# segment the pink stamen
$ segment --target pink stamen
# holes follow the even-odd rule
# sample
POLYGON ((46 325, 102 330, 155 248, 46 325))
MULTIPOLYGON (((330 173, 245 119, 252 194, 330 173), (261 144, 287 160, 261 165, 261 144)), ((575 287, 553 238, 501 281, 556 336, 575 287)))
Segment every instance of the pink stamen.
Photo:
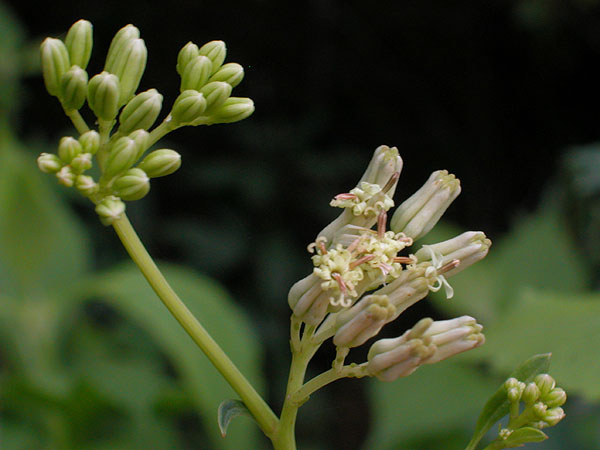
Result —
POLYGON ((322 255, 323 255, 327 254, 327 250, 325 246, 325 244, 322 240, 317 242, 319 243, 317 244, 322 255))
POLYGON ((333 273, 332 276, 336 281, 337 282, 343 297, 345 297, 347 292, 347 287, 342 277, 339 273, 333 273))
POLYGON ((358 196, 354 194, 348 193, 342 193, 337 195, 333 198, 336 200, 354 200, 358 198, 358 196))
POLYGON ((394 172, 386 184, 382 189, 382 192, 387 193, 393 186, 398 180, 400 175, 400 172, 394 172))
POLYGON ((377 227, 378 239, 383 239, 384 236, 386 231, 387 216, 387 212, 382 210, 378 216, 377 227))
POLYGON ((401 257, 394 257, 393 260, 394 262, 404 264, 411 264, 415 261, 411 258, 409 257, 399 256, 401 257))
POLYGON ((453 260, 447 263, 439 269, 437 271, 438 274, 442 274, 447 272, 459 266, 460 264, 460 260, 456 259, 453 260))
POLYGON ((375 255, 366 255, 352 262, 349 266, 351 270, 366 262, 367 262, 375 258, 375 255))

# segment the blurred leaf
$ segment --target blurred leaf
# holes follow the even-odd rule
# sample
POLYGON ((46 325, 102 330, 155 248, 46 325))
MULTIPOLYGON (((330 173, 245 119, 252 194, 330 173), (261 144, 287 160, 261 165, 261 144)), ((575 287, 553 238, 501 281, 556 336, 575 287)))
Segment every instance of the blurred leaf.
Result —
POLYGON ((2 293, 23 298, 40 295, 45 296, 46 292, 58 291, 69 285, 88 269, 89 248, 84 233, 72 214, 45 183, 41 179, 44 175, 38 169, 34 159, 27 153, 22 151, 9 135, 0 131, 0 279, 2 293))
MULTIPOLYGON (((216 425, 215 416, 220 403, 235 394, 159 300, 136 267, 128 264, 97 277, 88 287, 88 293, 102 298, 135 323, 144 328, 170 358, 198 408, 216 448, 230 449, 257 448, 257 429, 250 423, 239 422, 225 440, 215 438, 216 425)), ((163 265, 163 273, 190 309, 205 326, 214 338, 256 388, 261 391, 260 373, 261 355, 256 336, 243 316, 220 287, 213 281, 177 267, 163 265)))
POLYGON ((223 401, 219 406, 218 411, 218 423, 222 436, 225 437, 227 433, 227 429, 231 421, 236 417, 242 415, 248 416, 252 417, 250 413, 243 402, 239 400, 230 400, 232 399, 223 401))
POLYGON ((19 22, 4 3, 0 1, 0 27, 2 38, 0 41, 0 57, 2 61, 0 65, 0 124, 4 123, 16 108, 19 96, 18 82, 22 64, 20 50, 23 38, 23 33, 19 22))
POLYGON ((427 435, 434 429, 436 433, 454 432, 458 429, 467 429, 471 426, 473 418, 478 414, 484 401, 496 387, 497 383, 483 376, 478 369, 460 363, 460 357, 437 364, 423 367, 409 377, 400 379, 392 383, 384 383, 370 379, 369 386, 371 393, 371 409, 373 413, 373 428, 364 448, 385 450, 401 448, 402 443, 427 435))
MULTIPOLYGON (((478 443, 492 426, 508 414, 511 402, 509 400, 503 383, 492 396, 485 405, 477 421, 476 428, 471 443, 478 443)), ((527 383, 533 380, 535 376, 541 373, 547 373, 550 365, 550 353, 536 355, 528 359, 512 372, 509 377, 513 377, 520 381, 527 383)))
POLYGON ((517 301, 499 320, 486 330, 486 343, 480 350, 479 356, 487 357, 491 365, 500 372, 506 373, 528 355, 551 350, 553 354, 552 367, 552 375, 569 394, 580 394, 591 400, 600 400, 600 385, 597 378, 600 373, 600 334, 598 330, 600 311, 600 294, 573 294, 539 290, 525 290, 515 296, 517 301))

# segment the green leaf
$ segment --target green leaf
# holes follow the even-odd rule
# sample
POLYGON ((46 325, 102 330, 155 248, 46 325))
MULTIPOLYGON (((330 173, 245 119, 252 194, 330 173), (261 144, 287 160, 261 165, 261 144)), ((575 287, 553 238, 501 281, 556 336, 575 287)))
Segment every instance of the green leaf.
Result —
MULTIPOLYGON (((475 446, 483 437, 489 429, 509 412, 510 402, 507 397, 506 390, 502 384, 484 406, 477 422, 473 437, 468 448, 475 448, 475 446)), ((547 353, 533 356, 520 365, 517 369, 513 371, 509 377, 513 377, 525 383, 532 381, 539 373, 547 373, 549 368, 551 354, 547 353)))
POLYGON ((40 172, 31 153, 21 150, 16 142, 7 133, 0 132, 0 139, 3 143, 0 147, 0 282, 4 294, 22 298, 39 296, 45 297, 49 291, 61 290, 76 281, 80 275, 87 271, 89 250, 85 235, 74 216, 42 177, 49 176, 40 172))
POLYGON ((399 444, 418 439, 431 433, 433 427, 437 433, 453 433, 459 430, 468 433, 468 424, 478 412, 485 399, 496 386, 496 382, 485 377, 478 368, 469 366, 461 362, 463 358, 459 356, 431 366, 424 366, 408 377, 399 379, 392 383, 384 383, 377 380, 369 380, 371 407, 373 414, 373 428, 364 449, 397 449, 399 444))
POLYGON ((600 369, 600 335, 598 331, 600 312, 600 293, 583 293, 579 294, 529 289, 516 294, 516 302, 499 321, 486 330, 486 344, 482 346, 479 355, 487 359, 495 370, 504 373, 526 355, 551 350, 553 354, 552 375, 564 389, 571 393, 577 393, 591 400, 600 400, 600 385, 597 380, 600 369))
MULTIPOLYGON (((86 283, 87 293, 101 298, 146 331, 169 357, 180 376, 193 402, 197 407, 215 447, 224 449, 259 448, 256 428, 253 424, 240 422, 226 440, 215 438, 216 434, 211 429, 214 425, 214 413, 223 398, 231 397, 235 394, 160 301, 134 264, 127 264, 95 278, 92 282, 86 283)), ((262 387, 260 373, 261 353, 256 336, 240 310, 234 305, 228 296, 216 282, 178 267, 161 265, 162 272, 189 308, 260 393, 262 387)))
POLYGON ((545 433, 538 429, 533 427, 523 427, 513 431, 510 435, 504 442, 506 448, 513 448, 522 446, 524 444, 534 442, 541 442, 549 438, 545 433))
POLYGON ((225 437, 229 423, 237 416, 244 415, 252 417, 250 413, 242 401, 238 400, 229 399, 229 400, 224 401, 219 405, 218 412, 218 424, 221 431, 221 435, 225 437))

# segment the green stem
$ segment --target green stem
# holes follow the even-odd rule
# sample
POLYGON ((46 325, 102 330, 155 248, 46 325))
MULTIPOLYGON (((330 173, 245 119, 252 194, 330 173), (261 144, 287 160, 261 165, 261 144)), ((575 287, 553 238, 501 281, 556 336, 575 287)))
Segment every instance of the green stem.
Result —
POLYGON ((125 248, 133 260, 137 265, 153 289, 167 308, 226 380, 237 393, 257 422, 261 429, 267 437, 271 438, 278 427, 278 418, 262 398, 234 364, 193 315, 170 286, 146 250, 125 214, 112 224, 125 248))
POLYGON ((79 134, 82 134, 90 130, 88 126, 83 118, 80 113, 76 110, 65 110, 65 114, 70 118, 72 122, 79 134))
POLYGON ((147 146, 150 147, 164 136, 179 127, 175 126, 169 116, 163 122, 151 131, 149 137, 147 146))

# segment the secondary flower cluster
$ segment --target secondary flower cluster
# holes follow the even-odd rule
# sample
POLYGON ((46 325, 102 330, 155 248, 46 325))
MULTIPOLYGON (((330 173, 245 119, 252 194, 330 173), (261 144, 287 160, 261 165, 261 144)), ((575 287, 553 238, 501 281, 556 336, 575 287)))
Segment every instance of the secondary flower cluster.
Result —
POLYGON ((92 51, 92 24, 80 19, 69 30, 64 41, 48 37, 41 45, 42 66, 45 85, 49 93, 58 98, 65 112, 72 120, 80 134, 79 138, 65 137, 60 140, 57 154, 42 153, 38 159, 38 165, 42 171, 56 175, 58 182, 68 187, 73 187, 96 204, 96 211, 105 225, 109 225, 121 216, 125 209, 124 201, 138 200, 146 195, 150 188, 150 179, 171 174, 181 166, 181 156, 172 149, 161 149, 146 153, 152 145, 169 132, 182 126, 206 125, 239 121, 251 115, 254 110, 253 102, 248 98, 231 97, 232 89, 242 81, 244 74, 243 68, 237 63, 224 63, 227 49, 222 41, 212 41, 200 47, 190 42, 179 51, 176 69, 181 77, 180 94, 175 101, 172 109, 162 123, 149 132, 161 112, 163 97, 155 88, 136 94, 147 61, 147 51, 138 29, 130 24, 118 31, 111 43, 102 72, 89 79, 86 70, 92 51), (79 112, 86 102, 97 119, 98 130, 90 130, 79 112), (100 175, 95 177, 86 172, 92 167, 95 158, 100 175))
MULTIPOLYGON (((449 299, 454 293, 447 279, 486 256, 491 243, 482 232, 466 232, 452 239, 432 245, 423 245, 415 254, 404 252, 414 242, 430 231, 460 192, 460 181, 446 171, 435 171, 420 190, 396 208, 387 230, 387 213, 394 205, 393 196, 403 164, 396 147, 379 146, 376 150, 366 171, 354 190, 335 196, 330 205, 344 209, 341 215, 319 233, 315 241, 308 246, 314 267, 312 273, 294 285, 288 294, 288 302, 296 319, 315 329, 312 341, 319 344, 331 337, 339 352, 347 353, 347 349, 359 346, 379 333, 384 325, 396 319, 402 312, 431 292, 444 288, 449 299)), ((480 345, 485 341, 480 326, 472 317, 466 316, 446 321, 423 320, 399 338, 376 341, 371 347, 366 365, 367 374, 388 381, 409 374, 422 364, 435 362, 480 345)))

